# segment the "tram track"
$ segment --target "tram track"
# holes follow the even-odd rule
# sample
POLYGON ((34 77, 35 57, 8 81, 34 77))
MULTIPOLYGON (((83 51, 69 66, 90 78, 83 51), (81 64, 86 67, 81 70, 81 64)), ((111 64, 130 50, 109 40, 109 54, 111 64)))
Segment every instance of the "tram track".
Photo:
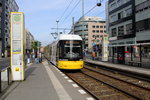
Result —
POLYGON ((98 68, 94 68, 86 65, 85 65, 84 69, 85 68, 92 71, 99 73, 112 78, 115 79, 125 82, 130 84, 135 85, 138 87, 144 88, 146 90, 150 91, 150 82, 148 81, 147 81, 133 77, 128 77, 130 76, 123 75, 117 72, 112 72, 98 68))
POLYGON ((127 76, 123 76, 116 73, 114 73, 102 70, 98 69, 91 68, 86 66, 86 67, 81 70, 80 72, 74 73, 66 73, 67 75, 81 86, 96 98, 96 99, 101 100, 150 100, 150 83, 145 81, 140 80, 140 81, 137 79, 131 78, 127 76), (136 82, 140 82, 139 84, 136 82))

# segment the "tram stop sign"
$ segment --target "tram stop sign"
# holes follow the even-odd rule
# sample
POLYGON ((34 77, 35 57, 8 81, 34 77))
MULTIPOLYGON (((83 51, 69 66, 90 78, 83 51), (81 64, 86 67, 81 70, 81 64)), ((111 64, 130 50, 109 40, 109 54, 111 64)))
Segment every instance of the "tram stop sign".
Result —
POLYGON ((12 80, 15 81, 19 81, 24 80, 24 46, 23 48, 24 40, 24 14, 20 12, 11 12, 11 32, 10 36, 11 42, 11 68, 12 80))

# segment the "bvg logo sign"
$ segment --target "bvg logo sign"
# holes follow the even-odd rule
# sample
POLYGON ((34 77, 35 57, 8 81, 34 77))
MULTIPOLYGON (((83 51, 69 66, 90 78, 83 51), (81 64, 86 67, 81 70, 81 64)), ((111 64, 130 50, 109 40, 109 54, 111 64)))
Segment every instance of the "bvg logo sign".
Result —
POLYGON ((13 20, 14 18, 14 22, 20 22, 21 18, 21 16, 19 15, 14 15, 13 20))

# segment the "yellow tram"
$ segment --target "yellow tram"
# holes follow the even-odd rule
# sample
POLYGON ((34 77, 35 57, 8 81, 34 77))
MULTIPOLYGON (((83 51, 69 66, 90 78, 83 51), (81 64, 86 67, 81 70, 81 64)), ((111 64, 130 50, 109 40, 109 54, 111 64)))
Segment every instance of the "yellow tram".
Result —
POLYGON ((45 56, 48 59, 55 65, 60 69, 73 70, 75 70, 83 68, 84 64, 83 57, 82 42, 82 38, 78 35, 67 34, 63 35, 60 35, 60 36, 57 41, 54 42, 46 47, 45 56))

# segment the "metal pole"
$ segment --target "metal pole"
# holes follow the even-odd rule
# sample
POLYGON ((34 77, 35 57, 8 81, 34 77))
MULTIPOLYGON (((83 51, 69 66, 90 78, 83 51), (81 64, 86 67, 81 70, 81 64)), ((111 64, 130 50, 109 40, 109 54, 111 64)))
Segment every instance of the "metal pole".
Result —
POLYGON ((133 61, 133 47, 131 45, 131 61, 133 61))
POLYGON ((112 61, 114 64, 114 47, 112 47, 113 56, 112 57, 112 61))
POLYGON ((84 38, 84 32, 83 34, 84 30, 83 29, 84 29, 83 25, 84 15, 84 0, 82 0, 82 33, 83 43, 83 51, 84 49, 84 43, 85 45, 84 41, 85 43, 84 38))
POLYGON ((73 26, 72 24, 73 28, 73 35, 74 33, 74 17, 72 17, 72 22, 73 26))
POLYGON ((84 0, 82 0, 82 16, 84 16, 84 0))
POLYGON ((142 66, 142 46, 140 44, 140 62, 141 62, 140 66, 142 66))
POLYGON ((84 46, 85 42, 84 38, 85 40, 84 35, 84 31, 83 20, 82 23, 82 33, 83 45, 83 51, 85 47, 84 46))
POLYGON ((0 94, 2 91, 2 87, 1 84, 2 86, 1 81, 1 70, 0 72, 0 94))
POLYGON ((9 82, 10 78, 9 80, 10 77, 9 74, 10 76, 9 72, 10 74, 10 68, 7 68, 7 72, 8 84, 9 85, 10 80, 9 82))

